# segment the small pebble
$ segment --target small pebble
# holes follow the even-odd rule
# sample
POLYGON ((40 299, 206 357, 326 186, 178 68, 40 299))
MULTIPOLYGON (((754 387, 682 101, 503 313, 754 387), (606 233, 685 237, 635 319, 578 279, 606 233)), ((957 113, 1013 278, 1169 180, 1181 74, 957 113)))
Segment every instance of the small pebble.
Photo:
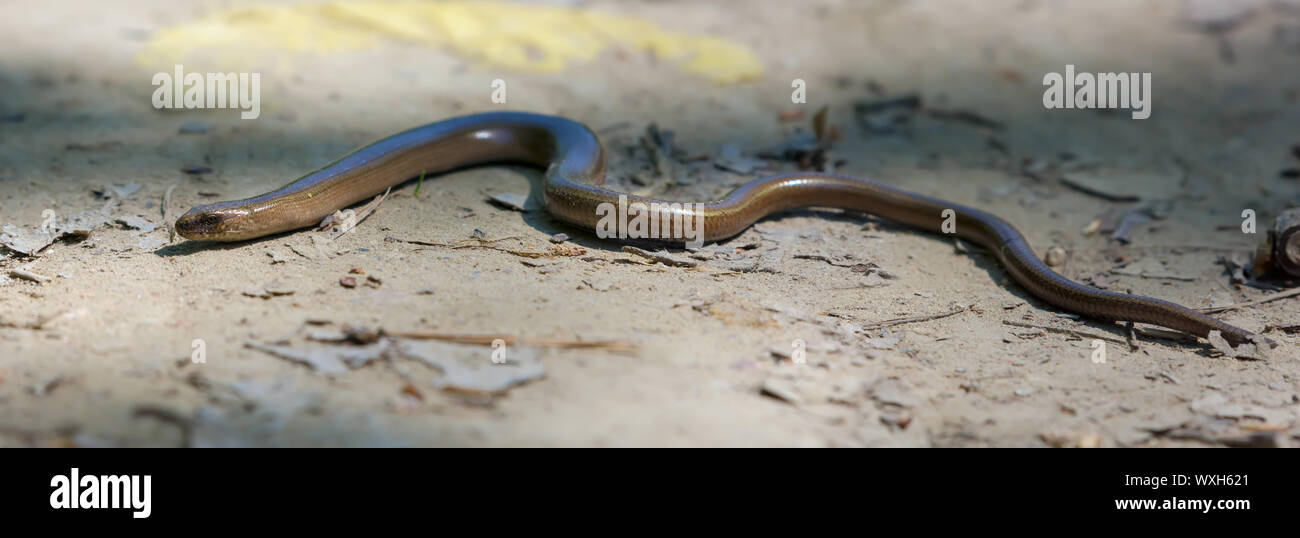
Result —
POLYGON ((295 292, 293 289, 283 284, 277 280, 275 280, 267 284, 263 287, 264 291, 268 294, 276 296, 287 295, 291 295, 295 292))
POLYGON ((1057 246, 1052 246, 1047 252, 1045 258, 1045 262, 1048 266, 1057 267, 1064 265, 1067 257, 1066 251, 1061 247, 1057 246))
POLYGON ((346 288, 355 288, 357 284, 356 279, 353 277, 346 276, 339 279, 340 285, 346 288))

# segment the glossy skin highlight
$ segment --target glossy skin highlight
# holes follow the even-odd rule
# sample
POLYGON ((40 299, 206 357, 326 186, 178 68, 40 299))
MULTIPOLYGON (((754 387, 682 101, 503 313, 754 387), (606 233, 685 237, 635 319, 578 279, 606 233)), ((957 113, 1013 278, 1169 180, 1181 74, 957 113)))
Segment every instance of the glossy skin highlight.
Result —
MULTIPOLYGON (((586 125, 564 118, 528 113, 498 112, 452 118, 401 132, 359 149, 276 190, 255 197, 195 207, 177 220, 174 228, 182 236, 191 240, 240 241, 315 225, 336 210, 360 202, 423 173, 430 175, 458 168, 491 163, 524 163, 545 169, 543 194, 546 208, 553 216, 579 227, 594 229, 600 218, 597 206, 607 203, 617 205, 620 194, 630 203, 672 203, 604 189, 605 163, 602 146, 586 125)), ((944 209, 955 211, 955 235, 989 249, 1016 282, 1036 297, 1060 308, 1097 319, 1154 324, 1202 337, 1217 329, 1233 345, 1250 342, 1254 336, 1276 348, 1274 342, 1185 307, 1159 299, 1100 290, 1079 284, 1054 272, 1038 258, 1020 233, 1006 221, 980 210, 902 190, 867 179, 820 173, 803 173, 759 178, 736 189, 723 199, 682 209, 684 218, 703 217, 703 241, 718 241, 738 234, 763 217, 780 211, 808 207, 833 207, 865 212, 934 233, 940 233, 944 209)), ((670 237, 683 237, 682 230, 670 230, 670 237)))

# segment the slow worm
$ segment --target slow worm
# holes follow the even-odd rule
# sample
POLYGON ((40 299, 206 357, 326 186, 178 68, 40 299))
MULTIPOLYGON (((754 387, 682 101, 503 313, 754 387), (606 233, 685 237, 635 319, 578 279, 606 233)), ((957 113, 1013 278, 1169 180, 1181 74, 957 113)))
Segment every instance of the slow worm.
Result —
MULTIPOLYGON (((240 241, 315 225, 339 208, 349 206, 423 173, 430 174, 487 163, 524 163, 544 168, 544 200, 547 210, 562 221, 593 230, 601 219, 600 204, 616 204, 623 195, 628 205, 653 203, 668 207, 672 203, 603 189, 606 168, 602 145, 585 125, 561 117, 513 112, 477 114, 443 120, 401 132, 361 148, 274 191, 250 198, 194 207, 175 222, 175 231, 190 240, 240 241)), ((945 216, 955 218, 955 235, 989 249, 1017 283, 1035 296, 1062 309, 1097 319, 1148 323, 1204 337, 1216 330, 1234 346, 1257 338, 1275 348, 1273 341, 1173 303, 1153 298, 1093 289, 1060 276, 1040 261, 1021 234, 1005 220, 984 211, 891 187, 871 180, 823 173, 801 173, 758 178, 740 187, 719 201, 681 206, 673 212, 687 219, 702 217, 704 241, 716 241, 736 235, 761 218, 780 211, 809 207, 833 207, 871 213, 892 221, 940 234, 945 216)), ((685 229, 671 229, 669 237, 690 237, 685 229)), ((665 227, 680 226, 682 221, 667 220, 665 227)))

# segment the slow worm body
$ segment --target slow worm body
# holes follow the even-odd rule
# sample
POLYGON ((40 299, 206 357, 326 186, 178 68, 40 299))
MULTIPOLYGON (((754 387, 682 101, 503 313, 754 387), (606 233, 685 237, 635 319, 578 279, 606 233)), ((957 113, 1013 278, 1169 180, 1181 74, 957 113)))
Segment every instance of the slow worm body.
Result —
MULTIPOLYGON (((808 207, 833 207, 865 212, 938 234, 946 215, 955 218, 955 235, 989 249, 1017 283, 1036 297, 1063 309, 1094 318, 1153 324, 1204 337, 1216 329, 1233 345, 1252 341, 1252 336, 1275 346, 1272 341, 1176 304, 1154 298, 1104 291, 1081 285, 1057 274, 1040 261, 1021 234, 1006 221, 984 211, 898 189, 871 180, 821 173, 804 173, 760 178, 745 184, 716 202, 673 206, 668 202, 604 189, 605 161, 602 147, 594 134, 581 123, 558 117, 525 113, 506 112, 477 114, 440 121, 399 133, 357 150, 278 189, 250 198, 194 207, 174 223, 177 233, 190 240, 239 241, 315 225, 338 209, 356 203, 421 174, 431 174, 486 163, 524 163, 546 169, 543 192, 546 209, 557 218, 580 227, 595 228, 601 219, 600 204, 617 204, 623 195, 627 204, 658 204, 703 225, 703 241, 714 241, 734 236, 765 216, 785 210, 808 207)), ((684 230, 671 229, 666 237, 689 237, 684 230)), ((666 229, 684 221, 667 219, 666 229)))

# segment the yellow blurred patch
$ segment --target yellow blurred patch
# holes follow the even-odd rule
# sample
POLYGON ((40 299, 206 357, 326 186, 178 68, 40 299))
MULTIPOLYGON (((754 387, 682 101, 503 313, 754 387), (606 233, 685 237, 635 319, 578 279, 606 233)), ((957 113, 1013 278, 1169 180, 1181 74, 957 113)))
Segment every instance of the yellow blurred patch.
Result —
POLYGON ((254 5, 223 12, 158 31, 136 58, 137 64, 156 70, 194 60, 197 54, 226 68, 253 54, 270 50, 324 53, 362 49, 389 38, 436 47, 447 47, 472 60, 496 66, 539 72, 559 72, 576 63, 588 62, 612 46, 653 53, 665 60, 678 62, 681 69, 724 85, 760 77, 764 68, 755 54, 743 45, 720 38, 672 33, 644 20, 574 8, 535 6, 490 2, 420 2, 407 0, 367 1, 345 0, 327 3, 289 6, 254 5))

